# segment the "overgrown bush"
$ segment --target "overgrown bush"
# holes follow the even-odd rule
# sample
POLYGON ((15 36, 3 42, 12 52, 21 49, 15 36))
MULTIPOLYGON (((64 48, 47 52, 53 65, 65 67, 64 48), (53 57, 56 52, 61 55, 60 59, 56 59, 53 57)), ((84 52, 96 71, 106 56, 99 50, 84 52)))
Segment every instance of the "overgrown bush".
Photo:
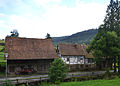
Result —
POLYGON ((110 70, 111 69, 107 68, 104 76, 104 79, 111 79, 111 75, 110 70))
POLYGON ((67 74, 68 70, 67 66, 63 61, 62 59, 58 58, 59 59, 55 59, 52 63, 50 68, 49 69, 49 73, 48 73, 50 80, 52 83, 59 82, 59 84, 62 80, 63 81, 67 74))

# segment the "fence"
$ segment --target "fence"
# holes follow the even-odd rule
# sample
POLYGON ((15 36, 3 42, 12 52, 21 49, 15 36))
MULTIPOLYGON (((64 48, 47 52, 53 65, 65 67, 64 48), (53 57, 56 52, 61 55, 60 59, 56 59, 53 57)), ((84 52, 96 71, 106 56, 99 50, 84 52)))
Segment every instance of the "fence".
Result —
MULTIPOLYGON (((9 80, 8 78, 8 81, 12 84, 24 84, 36 82, 46 81, 50 80, 48 78, 48 76, 43 76, 45 77, 33 78, 26 78, 22 79, 24 78, 18 79, 11 79, 9 80)), ((0 81, 0 86, 7 81, 4 79, 0 81)))

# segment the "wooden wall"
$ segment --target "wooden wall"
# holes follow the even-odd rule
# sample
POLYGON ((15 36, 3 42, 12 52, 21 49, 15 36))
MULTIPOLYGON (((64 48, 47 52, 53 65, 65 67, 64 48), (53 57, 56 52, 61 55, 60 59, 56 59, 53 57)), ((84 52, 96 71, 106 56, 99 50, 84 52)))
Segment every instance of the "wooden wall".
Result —
POLYGON ((22 69, 27 67, 32 68, 34 72, 39 73, 47 73, 48 71, 49 66, 50 68, 50 63, 54 60, 47 59, 43 59, 41 60, 8 60, 8 73, 13 74, 17 74, 17 72, 22 70, 22 69))

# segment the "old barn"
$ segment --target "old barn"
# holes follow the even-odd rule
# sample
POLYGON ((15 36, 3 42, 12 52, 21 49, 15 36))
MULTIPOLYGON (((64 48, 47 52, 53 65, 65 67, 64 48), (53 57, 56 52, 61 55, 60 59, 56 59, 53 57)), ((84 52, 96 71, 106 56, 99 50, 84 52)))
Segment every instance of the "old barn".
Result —
POLYGON ((55 58, 59 58, 58 57, 54 49, 54 47, 52 43, 51 39, 42 39, 28 38, 12 37, 7 37, 5 40, 5 53, 8 53, 7 64, 8 62, 8 73, 12 74, 16 74, 20 72, 31 72, 29 71, 40 73, 47 73, 48 71, 49 66, 50 68, 50 64, 55 58))

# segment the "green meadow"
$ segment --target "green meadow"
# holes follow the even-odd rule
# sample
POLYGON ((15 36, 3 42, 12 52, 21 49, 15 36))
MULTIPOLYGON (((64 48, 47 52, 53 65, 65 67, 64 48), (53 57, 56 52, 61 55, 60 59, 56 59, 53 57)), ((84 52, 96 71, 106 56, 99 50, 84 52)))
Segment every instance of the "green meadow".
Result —
MULTIPOLYGON (((5 66, 5 62, 6 62, 4 59, 4 51, 1 51, 1 50, 5 47, 0 45, 0 63, 1 66, 5 66)), ((2 40, 0 40, 0 43, 6 43, 2 40)))
MULTIPOLYGON (((120 86, 120 78, 115 78, 117 79, 109 80, 91 80, 87 81, 75 82, 65 82, 58 85, 45 85, 46 86, 120 86)), ((43 86, 44 86, 44 85, 43 85, 43 86)))

